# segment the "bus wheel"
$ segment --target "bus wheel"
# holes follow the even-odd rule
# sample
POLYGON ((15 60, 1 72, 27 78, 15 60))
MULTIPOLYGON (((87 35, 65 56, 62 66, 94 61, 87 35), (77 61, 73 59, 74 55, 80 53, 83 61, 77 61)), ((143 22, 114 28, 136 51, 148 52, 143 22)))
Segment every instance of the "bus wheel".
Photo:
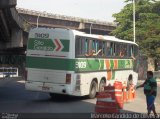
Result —
POLYGON ((104 86, 106 86, 106 84, 105 80, 102 79, 100 82, 99 87, 99 92, 103 92, 104 90, 104 86))
POLYGON ((91 99, 95 98, 96 94, 97 83, 94 81, 93 80, 90 87, 89 98, 91 99))

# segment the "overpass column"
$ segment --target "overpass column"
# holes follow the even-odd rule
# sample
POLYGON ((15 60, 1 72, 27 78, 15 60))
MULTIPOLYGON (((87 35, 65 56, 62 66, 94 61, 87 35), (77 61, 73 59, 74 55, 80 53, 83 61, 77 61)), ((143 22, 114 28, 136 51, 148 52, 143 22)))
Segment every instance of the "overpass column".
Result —
POLYGON ((11 32, 12 36, 11 34, 12 38, 11 36, 11 41, 7 43, 7 48, 14 48, 19 47, 23 47, 23 31, 19 28, 12 28, 12 34, 11 32))

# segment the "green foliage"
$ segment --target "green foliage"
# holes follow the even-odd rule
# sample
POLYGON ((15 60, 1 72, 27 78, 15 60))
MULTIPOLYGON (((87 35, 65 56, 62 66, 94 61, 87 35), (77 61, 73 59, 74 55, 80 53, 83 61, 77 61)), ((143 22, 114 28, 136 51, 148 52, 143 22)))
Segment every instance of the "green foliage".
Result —
MULTIPOLYGON (((136 10, 135 19, 136 17, 136 43, 138 43, 143 54, 145 54, 154 58, 160 58, 160 6, 160 1, 152 0, 135 0, 136 10)), ((116 18, 115 22, 117 23, 117 28, 110 34, 114 35, 119 38, 127 40, 133 41, 133 6, 132 1, 134 0, 125 0, 125 1, 127 4, 119 13, 113 14, 114 15, 112 16, 116 18)))

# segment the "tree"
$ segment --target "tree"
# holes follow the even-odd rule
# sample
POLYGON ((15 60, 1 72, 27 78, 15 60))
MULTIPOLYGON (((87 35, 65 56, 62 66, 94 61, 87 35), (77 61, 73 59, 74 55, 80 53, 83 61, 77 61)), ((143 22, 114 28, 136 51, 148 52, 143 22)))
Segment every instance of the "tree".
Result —
MULTIPOLYGON (((160 6, 160 1, 152 0, 135 0, 136 8, 136 12, 135 16, 136 20, 135 26, 136 24, 136 43, 138 43, 140 48, 140 51, 144 54, 145 54, 149 57, 155 58, 156 59, 160 59, 160 6)), ((114 35, 119 38, 127 40, 133 41, 133 9, 132 0, 128 0, 124 1, 127 3, 126 5, 119 13, 113 14, 113 18, 114 16, 116 18, 115 22, 117 23, 117 28, 110 34, 114 35)))

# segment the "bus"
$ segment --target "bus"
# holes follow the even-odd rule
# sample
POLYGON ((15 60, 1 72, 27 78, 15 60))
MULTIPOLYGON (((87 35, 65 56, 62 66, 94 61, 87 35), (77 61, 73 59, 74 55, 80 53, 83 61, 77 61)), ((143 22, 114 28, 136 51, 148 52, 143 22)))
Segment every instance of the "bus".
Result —
POLYGON ((88 34, 79 31, 68 29, 54 28, 35 28, 30 30, 28 42, 27 46, 26 65, 26 71, 27 73, 26 78, 25 89, 33 91, 40 91, 49 93, 52 98, 57 95, 61 95, 62 94, 66 95, 79 96, 84 96, 88 95, 89 98, 94 98, 97 92, 103 91, 103 87, 107 85, 112 85, 116 81, 120 81, 126 84, 130 76, 136 86, 138 74, 134 69, 134 61, 133 56, 136 57, 138 53, 138 46, 136 43, 119 39, 113 36, 104 36, 100 35, 88 34))
POLYGON ((16 67, 0 67, 0 78, 11 77, 18 77, 18 68, 16 67))

